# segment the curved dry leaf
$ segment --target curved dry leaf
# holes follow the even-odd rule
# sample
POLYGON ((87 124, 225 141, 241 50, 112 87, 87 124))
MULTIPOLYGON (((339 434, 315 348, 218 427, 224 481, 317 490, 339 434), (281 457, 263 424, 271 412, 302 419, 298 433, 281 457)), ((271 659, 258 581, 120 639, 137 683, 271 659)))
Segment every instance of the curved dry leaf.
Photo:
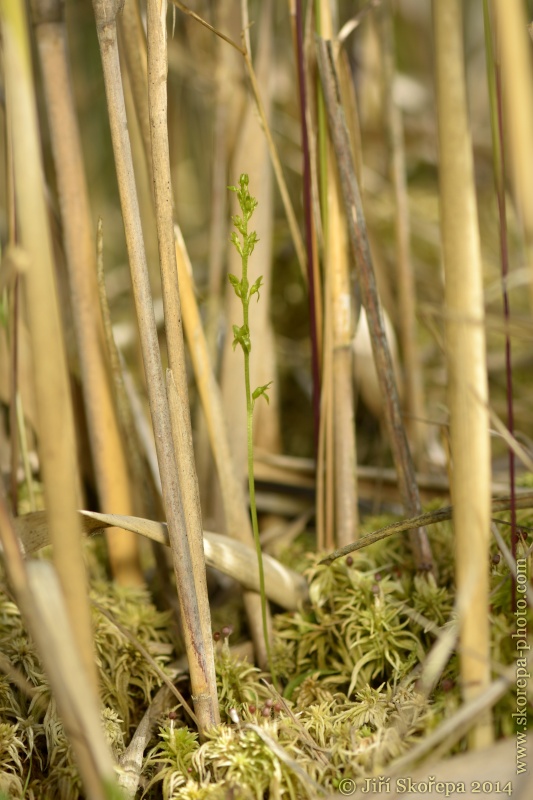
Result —
MULTIPOLYGON (((259 592, 259 577, 256 554, 254 550, 233 539, 223 535, 204 531, 204 550, 207 565, 237 580, 246 589, 259 592)), ((308 597, 307 583, 302 576, 280 564, 276 559, 263 554, 267 598, 287 610, 296 610, 308 597)), ((80 511, 80 518, 84 534, 92 535, 108 527, 115 527, 134 532, 159 543, 169 546, 167 524, 136 517, 85 511, 80 511)), ((41 511, 15 518, 15 527, 25 555, 29 555, 50 544, 46 512, 41 511)))

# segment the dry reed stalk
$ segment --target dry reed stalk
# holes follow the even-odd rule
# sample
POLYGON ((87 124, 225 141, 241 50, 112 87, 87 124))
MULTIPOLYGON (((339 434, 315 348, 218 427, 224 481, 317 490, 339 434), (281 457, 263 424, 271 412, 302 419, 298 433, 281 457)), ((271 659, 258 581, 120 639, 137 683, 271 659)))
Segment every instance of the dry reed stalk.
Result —
POLYGON ((163 499, 169 530, 174 568, 178 585, 185 643, 189 662, 194 703, 201 733, 218 719, 216 688, 211 684, 212 665, 207 662, 207 654, 212 651, 212 645, 205 642, 198 604, 180 490, 180 483, 173 444, 172 429, 162 370, 136 191, 120 73, 117 42, 116 15, 120 7, 120 2, 109 4, 104 0, 93 0, 94 9, 101 54, 114 153, 125 229, 147 386, 163 490, 163 499))
MULTIPOLYGON (((436 54, 442 250, 445 274, 446 332, 452 462, 452 490, 456 547, 456 581, 459 607, 463 612, 460 622, 461 672, 464 700, 468 702, 484 691, 490 685, 490 653, 488 575, 488 551, 490 539, 490 451, 485 340, 482 267, 477 214, 472 147, 468 120, 464 66, 462 15, 460 0, 433 0, 436 54), (466 608, 462 599, 469 597, 466 608)), ((477 749, 492 742, 491 716, 488 712, 480 716, 470 735, 471 745, 477 749)))
POLYGON ((34 561, 29 564, 24 562, 16 532, 8 513, 3 491, 0 491, 0 540, 2 545, 7 576, 18 606, 29 631, 35 642, 50 684, 51 689, 73 750, 88 797, 95 800, 106 800, 105 784, 108 788, 114 781, 113 761, 104 738, 96 696, 90 690, 89 677, 80 659, 73 625, 66 608, 64 597, 51 564, 44 562, 34 561))
MULTIPOLYGON (((234 468, 219 387, 216 382, 197 305, 191 277, 192 270, 180 231, 176 227, 176 257, 184 326, 188 341, 201 402, 207 423, 208 433, 219 476, 226 527, 230 535, 253 547, 251 526, 243 490, 234 468)), ((244 601, 258 662, 262 666, 266 666, 266 651, 262 629, 260 597, 255 593, 244 592, 244 601)), ((133 95, 137 115, 142 116, 141 104, 146 106, 146 91, 133 95)), ((149 456, 150 448, 146 448, 149 456)))
MULTIPOLYGON (((501 64, 503 84, 504 118, 505 135, 508 139, 512 181, 515 199, 524 233, 529 269, 533 270, 533 183, 531 179, 533 172, 533 150, 531 144, 533 140, 533 76, 531 58, 531 42, 528 35, 527 20, 523 3, 500 0, 493 0, 498 37, 501 50, 501 64)), ((531 301, 533 306, 533 271, 530 279, 531 301)))
MULTIPOLYGON (((2 254, 3 274, 0 283, 0 291, 7 290, 10 324, 8 349, 10 353, 9 362, 9 423, 10 427, 11 507, 14 516, 18 515, 18 483, 17 479, 19 460, 19 440, 17 420, 17 404, 19 376, 19 331, 20 297, 19 274, 16 263, 6 254, 2 254)), ((15 185, 14 181, 12 128, 7 107, 6 110, 5 131, 6 163, 6 194, 8 238, 7 253, 13 252, 12 248, 16 247, 16 238, 15 185)), ((30 495, 32 511, 34 509, 32 479, 27 482, 30 495)))
MULTIPOLYGON (((142 455, 141 436, 135 423, 134 405, 126 389, 127 381, 133 382, 122 361, 114 339, 110 312, 105 283, 103 253, 103 225, 101 217, 97 225, 97 279, 99 304, 103 326, 106 359, 110 369, 114 401, 118 419, 126 449, 127 458, 135 494, 135 513, 139 513, 138 507, 145 511, 154 507, 150 489, 147 487, 145 462, 142 455)), ((157 463, 157 455, 153 452, 153 467, 150 463, 150 458, 146 448, 144 448, 146 457, 151 469, 155 484, 161 495, 160 479, 157 463)), ((153 434, 150 428, 151 441, 153 446, 153 434)), ((140 404, 136 394, 134 399, 140 404)))
POLYGON ((416 291, 410 244, 410 223, 402 112, 394 99, 393 89, 396 66, 396 50, 391 5, 383 4, 381 12, 381 46, 384 89, 384 102, 389 141, 390 165, 395 200, 396 270, 398 293, 398 318, 403 360, 403 370, 405 390, 406 426, 412 446, 415 463, 419 464, 424 452, 427 427, 421 422, 425 417, 422 373, 416 338, 416 291))
MULTIPOLYGON (((127 464, 114 407, 105 358, 101 319, 95 311, 98 295, 95 252, 91 228, 92 224, 79 130, 73 100, 67 51, 63 4, 58 0, 33 0, 32 7, 42 72, 58 189, 68 270, 72 311, 80 363, 81 380, 96 481, 101 509, 130 515, 133 511, 127 464)), ((138 543, 134 535, 127 537, 110 530, 106 535, 111 568, 115 580, 122 585, 142 585, 144 581, 138 554, 138 543)))
MULTIPOLYGON (((353 315, 349 270, 349 249, 345 217, 343 212, 340 182, 335 163, 335 154, 328 135, 328 148, 326 153, 327 211, 324 227, 325 250, 324 254, 325 270, 331 274, 331 300, 333 381, 333 414, 335 465, 335 536, 339 545, 344 546, 358 537, 358 513, 357 468, 352 344, 353 332, 353 315)), ((320 29, 323 37, 330 40, 334 37, 332 13, 328 4, 320 4, 320 29)), ((338 63, 338 51, 334 56, 338 63)))
MULTIPOLYGON (((209 439, 217 471, 225 521, 225 528, 229 535, 250 547, 254 547, 252 528, 242 484, 234 463, 220 389, 211 364, 208 345, 195 296, 191 274, 192 270, 180 230, 176 226, 176 253, 182 301, 183 321, 201 404, 205 417, 209 439)), ((267 665, 266 650, 262 628, 260 595, 245 592, 244 602, 258 662, 263 668, 267 665)))
MULTIPOLYGON (((317 56, 328 116, 329 126, 337 159, 350 242, 356 266, 359 286, 368 321, 377 373, 384 402, 384 414, 391 450, 398 474, 398 481, 406 511, 412 515, 419 514, 421 510, 419 494, 412 460, 405 434, 392 362, 384 326, 380 300, 377 290, 360 194, 352 160, 350 145, 342 108, 338 102, 339 94, 335 68, 331 51, 323 40, 317 38, 317 56)), ((434 568, 432 556, 426 532, 422 529, 409 535, 417 569, 424 571, 434 568)))
POLYGON ((317 241, 313 211, 313 197, 310 134, 311 123, 310 106, 308 102, 308 70, 306 62, 304 45, 302 0, 295 0, 293 31, 298 82, 303 170, 303 201, 305 225, 309 319, 309 335, 311 347, 312 399, 314 430, 314 453, 317 454, 320 424, 320 405, 322 316, 321 279, 317 248, 317 241))
POLYGON ((152 166, 150 144, 150 126, 147 96, 147 42, 138 0, 127 0, 118 18, 119 48, 130 140, 135 171, 140 210, 143 223, 144 243, 152 289, 155 297, 161 297, 161 278, 159 268, 159 256, 154 203, 152 166))
POLYGON ((120 43, 124 52, 126 66, 143 145, 143 151, 146 157, 146 164, 150 180, 150 187, 152 190, 152 163, 150 157, 150 125, 148 105, 146 101, 146 92, 148 79, 147 64, 147 44, 139 8, 138 0, 125 0, 119 19, 119 25, 120 43))
MULTIPOLYGON (((498 206, 500 255, 502 283, 503 314, 504 324, 508 325, 511 317, 509 290, 509 256, 507 222, 507 205, 505 179, 506 169, 505 144, 505 136, 503 128, 503 105, 501 71, 500 61, 494 56, 493 30, 488 0, 483 0, 483 9, 485 40, 485 51, 489 97, 491 112, 491 122, 494 180, 498 206)), ((507 422, 510 434, 514 437, 514 403, 512 349, 509 331, 505 331, 505 370, 507 410, 507 422)), ((509 447, 509 479, 511 495, 516 495, 516 464, 514 451, 509 447)), ((511 527, 511 547, 516 559, 517 542, 516 512, 513 504, 510 517, 511 527)), ((512 602, 514 607, 516 599, 516 584, 512 583, 512 602)))
POLYGON ((20 242, 28 256, 28 266, 25 278, 25 289, 31 328, 34 380, 37 403, 40 463, 54 549, 54 559, 80 656, 89 680, 88 689, 96 699, 98 692, 98 681, 94 660, 91 621, 79 525, 76 516, 79 481, 76 457, 75 436, 65 353, 62 336, 51 242, 42 180, 43 170, 40 151, 39 132, 31 65, 29 39, 25 6, 13 0, 2 4, 1 12, 6 92, 12 126, 16 203, 20 242))
MULTIPOLYGON (((167 393, 180 486, 180 492, 186 527, 186 538, 191 558, 203 640, 204 656, 208 671, 206 688, 216 699, 216 679, 210 614, 203 547, 202 518, 194 459, 181 312, 181 306, 174 236, 173 205, 167 118, 167 0, 148 0, 147 7, 148 37, 148 99, 151 139, 151 154, 156 220, 161 270, 167 349, 170 369, 167 373, 167 393)), ((219 721, 217 708, 215 721, 219 721)))

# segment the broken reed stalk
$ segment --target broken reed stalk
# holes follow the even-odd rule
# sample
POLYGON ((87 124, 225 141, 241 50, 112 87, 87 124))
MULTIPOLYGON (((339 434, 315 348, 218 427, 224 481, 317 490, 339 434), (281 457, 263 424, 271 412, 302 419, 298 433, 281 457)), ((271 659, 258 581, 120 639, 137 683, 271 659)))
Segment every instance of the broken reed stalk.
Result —
POLYGON ((208 670, 208 685, 216 698, 216 680, 211 623, 203 545, 203 530, 198 486, 194 458, 181 312, 181 305, 174 237, 172 188, 168 133, 167 96, 167 0, 148 0, 147 11, 148 102, 151 138, 151 157, 157 231, 161 271, 167 350, 170 368, 167 372, 167 389, 173 438, 180 482, 180 491, 198 605, 206 665, 208 670))
MULTIPOLYGON (((512 360, 511 355, 511 338, 508 328, 510 320, 510 306, 507 282, 509 273, 509 259, 507 229, 507 211, 505 177, 505 133, 503 125, 501 66, 499 60, 495 60, 491 19, 487 0, 483 0, 483 5, 487 74, 491 112, 491 129, 493 149, 493 166, 499 218, 499 236, 502 282, 503 311, 505 327, 505 359, 506 381, 507 427, 510 436, 514 438, 514 414, 512 360)), ((509 481, 512 500, 510 520, 511 524, 511 550, 516 561, 518 538, 517 534, 515 496, 516 492, 515 469, 515 454, 512 447, 509 447, 509 481)), ((512 599, 513 610, 515 610, 516 594, 516 584, 513 580, 512 599)))
POLYGON ((508 153, 510 157, 511 175, 514 197, 523 231, 530 272, 530 302, 533 308, 533 183, 531 179, 533 172, 533 150, 531 144, 533 140, 533 78, 531 58, 531 42, 528 35, 527 22, 524 6, 519 2, 510 3, 503 0, 493 0, 498 40, 501 50, 501 63, 505 117, 504 124, 509 143, 508 153))
POLYGON ((219 719, 216 689, 209 677, 213 674, 212 665, 207 663, 207 654, 212 652, 212 643, 205 642, 196 593, 197 587, 193 575, 192 560, 187 540, 187 531, 181 498, 180 483, 173 444, 172 429, 162 370, 138 204, 120 72, 117 42, 116 15, 120 7, 120 1, 109 4, 104 0, 93 0, 93 4, 100 47, 114 154, 137 314, 148 394, 162 484, 164 505, 168 526, 182 618, 184 638, 190 669, 193 700, 201 734, 219 719))
POLYGON ((395 101, 393 90, 396 67, 396 52, 392 10, 389 3, 381 7, 381 46, 386 121, 389 140, 390 166, 395 202, 396 270, 398 293, 398 315, 403 362, 403 372, 405 384, 405 404, 407 415, 406 426, 409 433, 415 461, 419 463, 424 451, 425 427, 422 421, 425 417, 423 391, 423 380, 416 338, 416 291, 410 244, 410 221, 406 169, 402 111, 395 101))
MULTIPOLYGON (((338 83, 331 48, 325 41, 317 37, 317 58, 328 117, 329 126, 338 166, 350 242, 355 263, 362 300, 367 316, 377 374, 384 403, 384 415, 391 449, 398 476, 398 481, 403 501, 408 514, 413 516, 421 513, 420 499, 412 460, 404 428, 390 351, 388 346, 366 230, 366 224, 358 184, 353 165, 349 140, 342 107, 339 103, 338 83)), ((426 532, 422 529, 409 535, 417 569, 424 571, 434 569, 432 554, 426 532)))
POLYGON ((73 751, 87 795, 95 800, 106 800, 105 784, 110 785, 114 779, 113 761, 106 745, 100 721, 100 708, 94 693, 87 694, 86 670, 80 659, 73 624, 67 612, 64 597, 50 563, 34 561, 31 565, 32 573, 28 575, 28 563, 24 561, 16 531, 8 512, 2 487, 0 490, 0 541, 2 545, 7 578, 14 593, 18 608, 35 643, 45 669, 55 701, 73 751), (44 569, 46 584, 43 588, 40 574, 44 569))
MULTIPOLYGON (((490 683, 489 582, 488 556, 490 539, 490 502, 491 480, 486 351, 484 324, 483 282, 472 149, 468 118, 464 66, 462 15, 460 0, 434 0, 433 6, 436 58, 441 226, 442 251, 445 274, 446 337, 452 462, 451 492, 453 500, 456 555, 456 581, 459 607, 464 611, 460 620, 461 672, 464 701, 468 702, 486 689, 490 683), (461 597, 470 598, 465 608, 461 597)), ((491 715, 483 714, 470 734, 470 745, 475 748, 486 746, 492 741, 491 715)))
MULTIPOLYGON (((96 276, 96 262, 90 209, 79 130, 73 100, 68 59, 63 3, 59 0, 32 0, 32 8, 41 65, 59 199, 68 272, 73 321, 80 364, 81 380, 97 489, 101 508, 123 514, 133 513, 127 463, 115 412, 105 357, 101 319, 96 310, 98 292, 96 276)), ((115 580, 122 585, 142 585, 144 581, 138 554, 138 543, 134 535, 124 537, 122 532, 110 530, 106 535, 111 569, 115 580)))
MULTIPOLYGON (((328 300, 331 304, 332 335, 331 340, 332 354, 333 404, 335 499, 335 535, 337 543, 342 547, 358 537, 358 502, 356 440, 352 345, 354 316, 352 305, 349 270, 349 249, 345 216, 343 212, 340 181, 330 136, 326 127, 327 144, 326 157, 326 219, 323 224, 324 236, 324 266, 331 284, 328 300)), ((332 40, 334 33, 331 11, 328 4, 321 4, 320 15, 320 27, 324 38, 332 40)))
POLYGON ((94 658, 91 619, 80 527, 76 518, 76 511, 80 485, 77 466, 75 436, 69 384, 56 287, 56 279, 44 191, 39 132, 31 63, 28 27, 24 4, 13 1, 2 4, 1 13, 6 94, 12 133, 17 219, 21 245, 28 255, 28 267, 24 278, 32 346, 34 387, 36 392, 40 464, 54 550, 53 557, 87 680, 86 690, 95 702, 98 695, 98 681, 94 658))

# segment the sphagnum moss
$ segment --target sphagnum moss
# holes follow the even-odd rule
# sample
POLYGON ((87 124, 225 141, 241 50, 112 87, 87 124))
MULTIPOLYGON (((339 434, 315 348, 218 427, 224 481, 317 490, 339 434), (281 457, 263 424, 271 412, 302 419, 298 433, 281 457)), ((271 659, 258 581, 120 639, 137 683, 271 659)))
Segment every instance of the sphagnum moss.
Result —
MULTIPOLYGON (((294 770, 294 763, 327 792, 337 790, 343 777, 358 780, 384 770, 443 720, 455 712, 461 702, 457 655, 452 655, 429 699, 417 690, 417 666, 435 642, 434 628, 428 629, 425 620, 440 628, 452 617, 453 575, 446 560, 452 560, 451 525, 442 523, 435 532, 436 551, 441 553, 440 573, 450 577, 440 586, 414 573, 411 559, 400 539, 379 543, 327 568, 317 564, 318 554, 308 558, 311 605, 299 612, 276 616, 275 670, 286 682, 283 701, 263 682, 261 672, 248 663, 234 660, 226 641, 217 653, 217 686, 224 723, 211 730, 202 746, 195 732, 188 729, 179 711, 161 717, 159 732, 143 763, 144 800, 201 800, 205 798, 265 798, 317 798, 321 795, 294 770), (364 662, 354 677, 354 668, 362 658, 364 662)), ((78 773, 33 645, 27 638, 18 608, 0 591, 0 649, 36 689, 36 696, 29 698, 6 677, 0 681, 0 792, 10 797, 79 800, 81 789, 78 773)), ((102 724, 118 757, 160 682, 147 664, 133 655, 129 643, 96 612, 94 618, 100 671, 107 698, 102 724)), ((147 592, 112 588, 100 581, 94 585, 99 604, 107 608, 142 641, 164 667, 170 641, 165 617, 149 603, 147 592)), ((493 664, 513 663, 513 621, 509 614, 510 579, 508 567, 500 560, 491 573, 494 605, 491 614, 493 664)), ((512 736, 516 696, 510 691, 494 708, 497 735, 512 736)))

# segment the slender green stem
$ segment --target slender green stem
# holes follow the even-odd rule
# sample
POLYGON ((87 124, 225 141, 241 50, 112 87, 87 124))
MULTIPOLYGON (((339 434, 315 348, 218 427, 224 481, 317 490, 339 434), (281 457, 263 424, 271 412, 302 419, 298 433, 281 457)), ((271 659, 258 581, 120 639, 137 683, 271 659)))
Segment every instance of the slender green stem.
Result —
POLYGON ((259 535, 255 491, 253 444, 253 403, 251 395, 249 371, 249 354, 244 353, 247 412, 247 438, 248 460, 248 474, 250 505, 252 520, 252 526, 257 553, 261 601, 263 630, 268 661, 273 683, 276 684, 270 645, 270 640, 268 627, 265 583, 262 553, 259 535))
POLYGON ((249 322, 249 306, 252 295, 257 294, 257 301, 263 277, 258 278, 250 288, 248 277, 248 259, 258 239, 255 232, 248 233, 248 223, 257 204, 256 200, 250 196, 248 189, 248 176, 244 174, 240 176, 239 187, 229 187, 232 191, 236 191, 243 217, 233 216, 233 223, 242 237, 242 243, 234 232, 232 236, 232 242, 241 256, 242 274, 240 281, 235 275, 230 275, 229 279, 237 296, 241 300, 243 311, 243 327, 233 326, 234 338, 233 347, 240 345, 244 355, 244 365, 247 423, 248 481, 253 533, 257 554, 261 602, 263 631, 269 667, 273 683, 276 684, 276 678, 273 667, 267 616, 267 606, 262 553, 259 535, 255 494, 253 443, 253 412, 255 401, 259 396, 264 396, 268 403, 267 390, 270 384, 259 387, 252 393, 250 382, 250 356, 251 346, 249 322))

